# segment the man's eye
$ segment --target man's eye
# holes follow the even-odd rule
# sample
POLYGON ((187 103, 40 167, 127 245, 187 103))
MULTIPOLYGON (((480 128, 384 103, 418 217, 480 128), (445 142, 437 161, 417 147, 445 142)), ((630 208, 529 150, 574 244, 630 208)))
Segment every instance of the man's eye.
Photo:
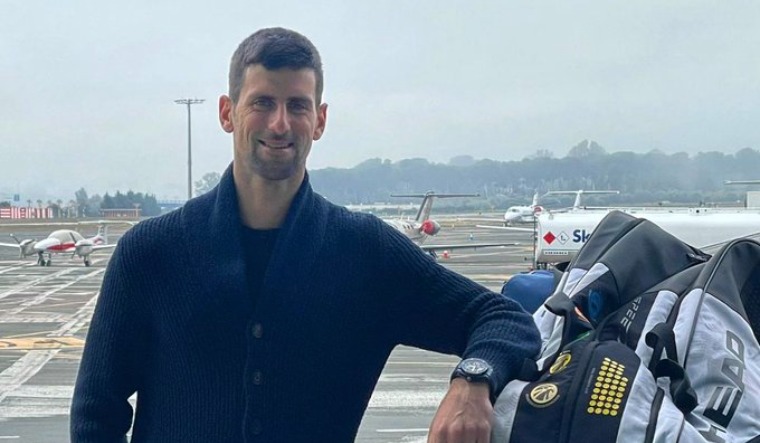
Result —
POLYGON ((252 104, 253 108, 257 110, 266 110, 271 109, 272 105, 273 105, 271 100, 259 99, 258 99, 252 102, 252 104))
POLYGON ((288 107, 291 112, 300 113, 308 111, 309 107, 306 103, 298 102, 292 102, 288 104, 288 107))

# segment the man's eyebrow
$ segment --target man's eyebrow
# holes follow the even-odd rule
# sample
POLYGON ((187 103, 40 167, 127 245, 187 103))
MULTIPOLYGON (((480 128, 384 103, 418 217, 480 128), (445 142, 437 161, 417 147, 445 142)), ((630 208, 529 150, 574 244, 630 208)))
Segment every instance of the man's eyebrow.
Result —
POLYGON ((264 99, 273 100, 274 98, 273 96, 266 94, 251 94, 246 98, 246 102, 252 102, 259 99, 264 99))
POLYGON ((312 104, 313 102, 312 98, 307 96, 296 96, 288 99, 289 102, 294 102, 304 104, 312 104))

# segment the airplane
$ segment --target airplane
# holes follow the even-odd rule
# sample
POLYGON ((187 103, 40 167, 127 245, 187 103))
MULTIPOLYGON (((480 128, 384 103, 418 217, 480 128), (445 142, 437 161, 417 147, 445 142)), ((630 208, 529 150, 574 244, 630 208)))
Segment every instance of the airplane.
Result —
MULTIPOLYGON (((760 233, 760 212, 733 208, 700 208, 662 209, 654 208, 622 210, 634 216, 648 219, 666 231, 687 243, 703 249, 707 249, 735 238, 752 236, 760 233)), ((592 234, 596 226, 609 211, 600 211, 565 212, 561 214, 544 213, 537 215, 535 229, 517 228, 478 225, 483 228, 528 231, 534 232, 534 268, 540 269, 552 265, 570 262, 592 234)))
POLYGON ((509 207, 504 215, 504 226, 512 226, 519 223, 534 223, 536 215, 541 213, 547 210, 554 213, 567 212, 588 209, 581 205, 583 195, 592 194, 619 194, 619 191, 613 190, 581 190, 572 191, 549 191, 539 197, 538 193, 534 194, 531 205, 527 206, 513 206, 509 207), (576 195, 575 200, 572 207, 557 209, 546 209, 538 204, 539 199, 551 195, 576 195))
POLYGON ((504 226, 509 226, 518 223, 534 223, 534 215, 543 211, 543 207, 538 204, 539 197, 538 193, 534 193, 531 205, 527 206, 512 206, 507 209, 504 215, 504 226))
POLYGON ((760 180, 754 179, 750 179, 752 180, 725 180, 724 183, 726 185, 758 185, 760 184, 760 180))
POLYGON ((435 257, 437 256, 436 251, 440 250, 473 249, 481 247, 512 246, 519 245, 516 243, 471 243, 449 244, 436 244, 434 245, 424 244, 427 239, 436 235, 440 232, 441 226, 438 222, 430 218, 434 198, 478 197, 480 194, 437 194, 431 190, 423 194, 391 195, 392 197, 421 198, 423 199, 416 216, 414 220, 392 219, 382 219, 388 224, 401 232, 426 252, 435 257))
POLYGON ((87 238, 75 230, 69 229, 61 229, 54 231, 43 240, 27 239, 20 240, 13 234, 9 234, 17 243, 0 243, 4 247, 12 247, 18 249, 20 259, 30 256, 37 255, 37 265, 42 266, 51 266, 51 254, 71 254, 82 258, 85 266, 91 266, 90 255, 95 251, 112 248, 117 245, 108 243, 106 222, 99 222, 98 230, 95 236, 87 238))

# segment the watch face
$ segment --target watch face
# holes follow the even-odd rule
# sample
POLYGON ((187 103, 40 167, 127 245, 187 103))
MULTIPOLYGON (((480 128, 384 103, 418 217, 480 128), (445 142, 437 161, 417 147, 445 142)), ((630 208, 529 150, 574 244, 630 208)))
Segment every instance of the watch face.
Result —
POLYGON ((490 367, 488 363, 481 359, 475 358, 471 358, 461 361, 460 368, 466 373, 472 375, 479 375, 487 372, 490 367))

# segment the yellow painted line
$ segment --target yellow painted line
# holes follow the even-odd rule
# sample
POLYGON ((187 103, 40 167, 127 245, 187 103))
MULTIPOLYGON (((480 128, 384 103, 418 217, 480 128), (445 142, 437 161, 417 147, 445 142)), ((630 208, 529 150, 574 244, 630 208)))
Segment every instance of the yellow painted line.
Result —
POLYGON ((7 338, 0 338, 0 350, 24 350, 47 349, 78 348, 82 348, 84 344, 84 340, 73 337, 37 337, 35 338, 17 338, 13 339, 7 338))

